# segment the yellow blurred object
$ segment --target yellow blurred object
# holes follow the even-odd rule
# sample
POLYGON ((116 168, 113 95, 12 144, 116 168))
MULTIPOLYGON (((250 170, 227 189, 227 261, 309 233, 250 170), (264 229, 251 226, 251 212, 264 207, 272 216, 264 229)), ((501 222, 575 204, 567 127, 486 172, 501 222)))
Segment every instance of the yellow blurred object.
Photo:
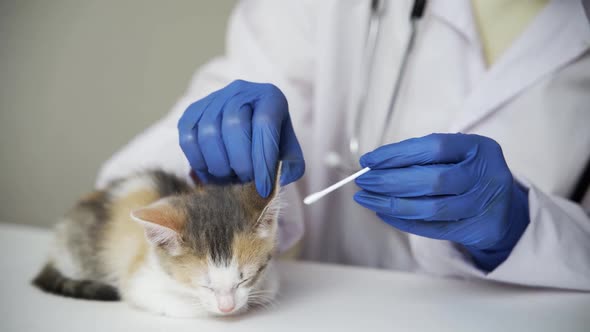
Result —
POLYGON ((546 5, 549 0, 472 0, 473 13, 480 36, 483 51, 487 65, 490 66, 498 59, 525 30, 529 24, 546 5))
POLYGON ((301 252, 302 246, 301 240, 295 244, 295 245, 285 252, 278 257, 282 260, 297 260, 299 257, 301 252))

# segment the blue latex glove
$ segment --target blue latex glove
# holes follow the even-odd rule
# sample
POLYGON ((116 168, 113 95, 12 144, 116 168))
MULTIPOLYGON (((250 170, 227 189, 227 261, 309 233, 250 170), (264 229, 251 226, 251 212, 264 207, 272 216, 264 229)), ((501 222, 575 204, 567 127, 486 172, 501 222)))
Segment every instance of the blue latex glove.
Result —
POLYGON ((483 270, 491 271, 506 259, 529 223, 528 208, 528 195, 525 189, 515 181, 505 161, 499 144, 490 138, 476 135, 456 134, 433 134, 383 146, 362 156, 360 160, 361 165, 373 169, 356 180, 357 185, 364 189, 356 193, 354 198, 359 204, 376 212, 379 217, 387 223, 403 231, 434 239, 448 240, 463 245, 472 256, 476 264, 483 270))
POLYGON ((283 161, 280 183, 286 185, 300 178, 304 173, 305 165, 301 149, 293 129, 289 114, 287 101, 283 93, 275 85, 254 83, 238 80, 190 105, 179 120, 178 125, 180 145, 193 170, 204 183, 255 182, 260 196, 267 197, 272 190, 278 161, 283 161))

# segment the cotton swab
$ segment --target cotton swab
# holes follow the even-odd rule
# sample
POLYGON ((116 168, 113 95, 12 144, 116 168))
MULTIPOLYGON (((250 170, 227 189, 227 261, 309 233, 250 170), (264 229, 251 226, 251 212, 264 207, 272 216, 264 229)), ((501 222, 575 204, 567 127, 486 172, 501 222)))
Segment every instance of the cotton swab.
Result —
POLYGON ((348 183, 371 170, 368 166, 355 173, 320 191, 309 195, 303 200, 304 204, 308 205, 312 204, 320 199, 326 195, 348 183))

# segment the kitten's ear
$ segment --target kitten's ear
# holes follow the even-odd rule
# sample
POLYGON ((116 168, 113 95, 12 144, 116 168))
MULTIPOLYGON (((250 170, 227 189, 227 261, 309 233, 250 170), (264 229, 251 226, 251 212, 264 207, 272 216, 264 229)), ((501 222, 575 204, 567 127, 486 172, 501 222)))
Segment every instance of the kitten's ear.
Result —
POLYGON ((277 194, 273 198, 262 211, 256 221, 254 228, 258 236, 262 238, 268 238, 276 235, 278 227, 278 221, 280 210, 280 202, 277 194))
POLYGON ((180 234, 186 218, 182 211, 179 208, 172 205, 169 199, 162 199, 150 205, 132 211, 130 217, 144 227, 145 234, 148 241, 154 245, 162 248, 172 255, 178 255, 181 251, 181 239, 180 234))
POLYGON ((255 183, 251 183, 246 186, 246 197, 247 205, 255 210, 255 216, 253 228, 260 237, 264 238, 269 237, 275 234, 278 226, 278 217, 280 210, 280 203, 279 199, 280 189, 280 179, 282 162, 279 162, 277 166, 273 188, 273 189, 267 198, 261 197, 257 191, 255 183))

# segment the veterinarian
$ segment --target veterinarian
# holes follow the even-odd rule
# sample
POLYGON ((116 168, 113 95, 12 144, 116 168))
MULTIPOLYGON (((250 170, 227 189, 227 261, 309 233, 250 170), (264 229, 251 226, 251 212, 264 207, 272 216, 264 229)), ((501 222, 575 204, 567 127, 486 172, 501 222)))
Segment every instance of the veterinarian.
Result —
POLYGON ((377 1, 365 0, 293 1, 255 0, 238 2, 229 22, 226 53, 198 70, 188 90, 167 116, 137 137, 103 166, 97 185, 142 168, 158 166, 186 177, 192 170, 200 182, 214 183, 255 181, 261 196, 269 193, 277 160, 283 160, 282 181, 286 205, 280 225, 280 246, 284 252, 299 242, 301 256, 305 259, 538 286, 590 291, 590 198, 587 192, 588 162, 590 155, 590 27, 585 0, 486 0, 377 1), (372 170, 311 206, 300 203, 307 194, 326 187, 365 166, 372 170))

